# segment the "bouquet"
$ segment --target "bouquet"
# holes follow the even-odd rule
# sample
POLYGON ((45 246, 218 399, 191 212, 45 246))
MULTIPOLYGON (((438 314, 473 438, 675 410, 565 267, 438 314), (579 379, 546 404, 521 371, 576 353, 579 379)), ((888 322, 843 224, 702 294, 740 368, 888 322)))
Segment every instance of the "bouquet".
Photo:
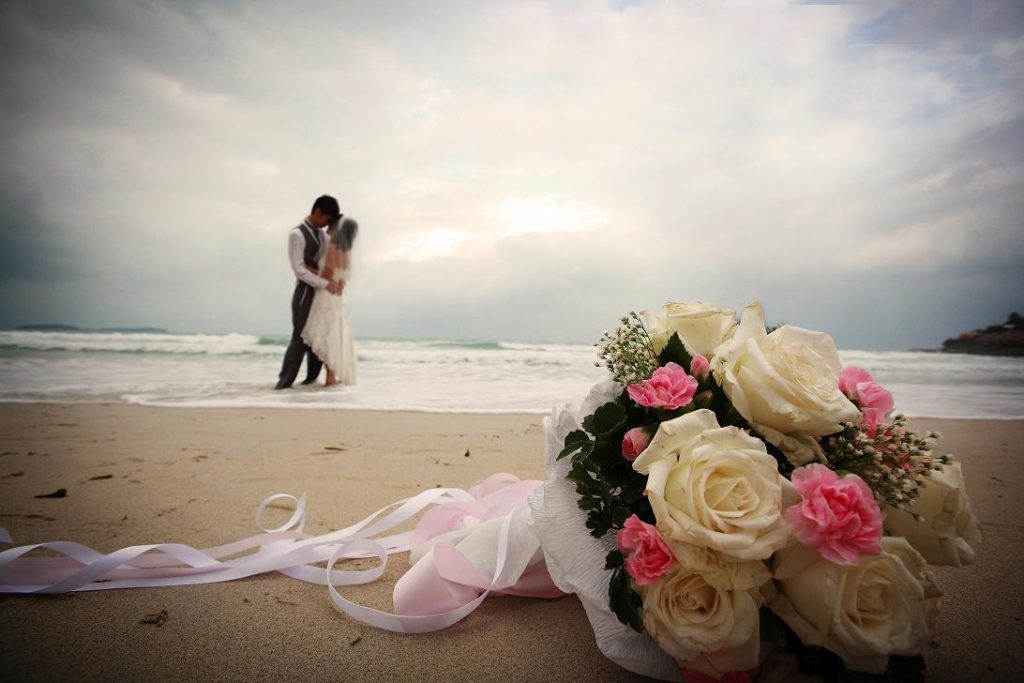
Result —
POLYGON ((933 637, 941 595, 926 568, 928 564, 961 566, 971 562, 981 533, 966 495, 959 462, 934 450, 937 433, 917 433, 894 408, 892 395, 864 369, 843 366, 830 336, 787 325, 767 330, 760 304, 748 305, 738 322, 733 311, 704 304, 669 303, 661 310, 632 313, 598 343, 600 359, 612 378, 594 389, 579 411, 559 410, 548 420, 548 481, 532 500, 533 522, 555 585, 580 596, 594 627, 600 649, 615 661, 641 674, 692 681, 750 681, 780 662, 803 673, 831 678, 886 675, 902 680, 920 678, 924 653, 933 637))

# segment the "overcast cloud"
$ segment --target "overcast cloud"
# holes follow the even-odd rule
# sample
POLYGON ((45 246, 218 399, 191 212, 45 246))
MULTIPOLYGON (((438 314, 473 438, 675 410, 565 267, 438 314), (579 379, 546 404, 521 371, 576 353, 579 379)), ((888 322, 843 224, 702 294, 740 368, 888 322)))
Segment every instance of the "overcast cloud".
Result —
POLYGON ((592 341, 624 312, 673 300, 706 300, 738 308, 759 298, 770 320, 827 330, 847 349, 931 347, 964 330, 1000 321, 1024 305, 1024 6, 1019 0, 884 2, 860 5, 771 2, 322 2, 205 2, 8 0, 0 8, 2 182, 0 186, 0 326, 59 321, 88 327, 154 325, 177 331, 287 333, 292 279, 285 255, 286 236, 320 192, 332 193, 361 225, 352 295, 356 333, 364 337, 592 341))

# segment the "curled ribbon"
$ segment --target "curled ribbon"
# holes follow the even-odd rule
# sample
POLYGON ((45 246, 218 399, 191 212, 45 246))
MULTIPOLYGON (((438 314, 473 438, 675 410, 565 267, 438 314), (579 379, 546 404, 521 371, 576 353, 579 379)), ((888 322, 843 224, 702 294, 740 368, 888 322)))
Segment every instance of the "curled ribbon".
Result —
MULTIPOLYGON (((138 545, 103 554, 81 544, 65 541, 49 542, 12 548, 0 553, 0 593, 41 594, 223 582, 274 571, 302 581, 326 586, 335 608, 362 623, 401 633, 420 633, 446 628, 468 615, 491 593, 511 593, 541 597, 560 597, 544 567, 532 557, 515 557, 516 571, 506 577, 513 531, 513 517, 539 482, 518 480, 514 475, 496 474, 467 491, 455 488, 431 489, 391 504, 346 528, 316 536, 305 534, 306 495, 275 494, 264 499, 256 509, 255 524, 264 532, 229 544, 203 549, 177 543, 138 545), (408 573, 420 578, 404 582, 405 599, 400 601, 396 585, 396 608, 410 603, 416 613, 392 614, 361 606, 342 597, 336 587, 365 584, 377 580, 384 573, 388 556, 454 532, 472 535, 474 526, 488 520, 492 525, 500 520, 492 557, 494 568, 489 579, 452 545, 437 542, 408 573), (267 505, 285 499, 295 502, 295 509, 287 523, 270 530, 261 521, 267 505), (381 562, 374 568, 362 570, 335 570, 340 560, 375 557, 381 562), (430 508, 414 531, 380 536, 430 508), (39 547, 60 553, 62 557, 25 557, 39 547), (222 559, 248 551, 252 553, 232 559, 222 559), (326 569, 314 564, 327 561, 326 569)), ((519 542, 520 554, 541 554, 519 542)), ((0 528, 0 542, 12 543, 7 530, 0 528)), ((515 533, 524 534, 522 524, 515 533)))

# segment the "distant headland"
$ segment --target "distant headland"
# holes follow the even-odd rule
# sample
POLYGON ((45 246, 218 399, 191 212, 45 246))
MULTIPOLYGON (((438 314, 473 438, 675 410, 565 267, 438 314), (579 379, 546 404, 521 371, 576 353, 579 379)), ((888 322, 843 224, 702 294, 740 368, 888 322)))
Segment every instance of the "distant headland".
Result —
POLYGON ((1012 312, 1005 323, 962 333, 956 338, 944 340, 942 350, 947 352, 1002 356, 1024 356, 1024 319, 1016 312, 1012 312))
POLYGON ((33 324, 18 326, 10 329, 17 331, 48 332, 75 332, 98 333, 155 334, 168 334, 167 329, 156 327, 122 327, 100 328, 80 328, 74 325, 58 324, 33 324))

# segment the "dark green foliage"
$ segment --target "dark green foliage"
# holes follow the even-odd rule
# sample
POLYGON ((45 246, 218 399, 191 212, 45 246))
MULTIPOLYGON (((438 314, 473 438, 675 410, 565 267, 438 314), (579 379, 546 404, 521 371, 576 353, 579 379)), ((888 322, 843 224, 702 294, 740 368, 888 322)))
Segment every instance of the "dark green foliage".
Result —
POLYGON ((644 630, 641 616, 642 606, 642 599, 632 588, 629 576, 625 569, 622 553, 615 549, 607 555, 605 569, 612 569, 612 577, 609 583, 609 606, 619 621, 642 633, 644 630))
POLYGON ((790 480, 792 472, 796 468, 780 449, 767 441, 764 442, 767 452, 775 458, 778 464, 779 473, 786 478, 790 480))
POLYGON ((646 477, 635 472, 630 463, 622 455, 622 438, 629 428, 651 421, 643 410, 638 410, 624 391, 617 399, 604 404, 584 420, 585 431, 576 430, 567 435, 565 445, 558 458, 572 456, 572 464, 568 477, 574 484, 579 497, 578 506, 587 513, 586 525, 592 535, 599 538, 610 532, 621 528, 630 515, 636 514, 643 520, 653 523, 653 514, 644 492, 646 477))
POLYGON ((565 440, 563 449, 556 458, 559 460, 567 456, 579 453, 584 457, 588 456, 592 450, 593 443, 587 433, 581 430, 574 430, 567 435, 565 440))
MULTIPOLYGON (((737 411, 721 386, 710 377, 700 383, 701 394, 710 391, 710 404, 709 409, 715 413, 720 427, 733 426, 750 431, 750 425, 737 411)), ((709 399, 701 399, 705 401, 709 399)))
MULTIPOLYGON (((574 483, 578 497, 577 505, 587 514, 586 526, 592 535, 599 538, 620 529, 632 513, 648 523, 654 523, 653 513, 645 495, 646 477, 634 471, 630 462, 622 456, 622 442, 625 432, 632 427, 655 423, 647 411, 633 403, 625 391, 616 399, 604 404, 584 420, 585 431, 576 430, 567 435, 564 448, 558 457, 572 456, 572 464, 567 478, 574 483)), ((613 570, 609 586, 609 606, 618 619, 639 632, 643 631, 641 615, 642 599, 633 591, 621 552, 615 549, 606 557, 606 568, 613 570)))
POLYGON ((674 332, 669 339, 665 347, 659 355, 658 360, 659 366, 667 365, 670 362, 674 362, 681 366, 688 371, 690 369, 693 358, 691 354, 687 351, 678 334, 674 332))
POLYGON ((612 434, 624 424, 626 419, 626 411, 620 403, 613 401, 600 406, 594 413, 584 419, 583 426, 586 431, 595 436, 600 437, 612 434))

